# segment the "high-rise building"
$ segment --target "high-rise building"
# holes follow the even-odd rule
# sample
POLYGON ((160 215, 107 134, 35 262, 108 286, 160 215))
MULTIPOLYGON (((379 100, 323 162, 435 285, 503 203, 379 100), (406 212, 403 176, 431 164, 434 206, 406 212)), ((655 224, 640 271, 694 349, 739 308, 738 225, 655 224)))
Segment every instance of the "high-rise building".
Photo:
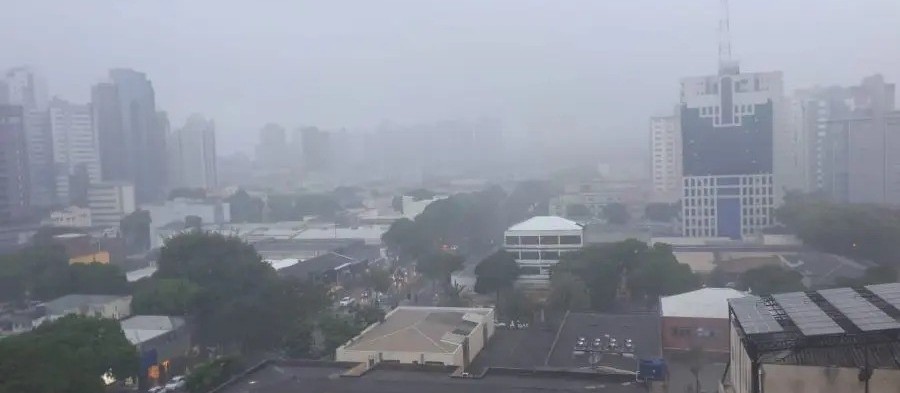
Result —
POLYGON ((24 128, 24 112, 22 106, 14 105, 0 105, 0 225, 12 223, 24 218, 28 213, 30 196, 26 138, 24 128))
MULTIPOLYGON (((128 69, 115 69, 110 71, 110 77, 116 89, 121 123, 121 135, 123 144, 118 145, 125 149, 124 165, 125 181, 133 182, 138 202, 147 202, 161 199, 165 192, 166 159, 165 148, 165 136, 161 129, 155 102, 155 93, 151 82, 144 73, 128 69)), ((106 136, 102 131, 98 136, 102 139, 106 136)), ((101 146, 101 161, 105 150, 101 146)))
POLYGON ((88 204, 91 214, 92 225, 99 227, 118 227, 122 218, 136 210, 135 191, 134 186, 128 183, 114 182, 102 182, 91 184, 88 193, 88 204))
POLYGON ((0 81, 0 103, 22 106, 25 119, 24 125, 29 169, 30 207, 51 207, 55 202, 54 179, 51 142, 49 132, 49 120, 47 114, 47 93, 44 81, 34 69, 24 66, 20 66, 8 70, 0 81))
POLYGON ((665 116, 661 117, 651 117, 650 122, 651 177, 653 188, 653 193, 652 197, 654 201, 671 203, 679 200, 681 188, 682 164, 680 122, 677 116, 665 116))
POLYGON ((47 103, 47 91, 43 80, 32 68, 25 66, 20 66, 8 70, 5 75, 3 84, 6 88, 5 101, 0 103, 4 103, 21 106, 27 111, 34 110, 42 110, 46 109, 47 103))
POLYGON ((172 188, 182 187, 193 188, 213 189, 217 187, 216 145, 214 122, 206 119, 199 115, 192 115, 186 122, 184 127, 169 134, 167 145, 167 151, 169 155, 169 181, 172 188))
MULTIPOLYGON (((292 159, 289 155, 289 146, 287 142, 286 130, 280 125, 271 123, 264 126, 259 133, 259 142, 256 147, 255 158, 257 166, 265 170, 282 169, 288 168, 292 159)), ((295 151, 295 155, 299 153, 295 151)))
POLYGON ((875 75, 864 79, 860 85, 848 87, 830 87, 799 90, 793 97, 793 119, 796 132, 802 136, 804 143, 799 150, 804 160, 804 185, 807 190, 827 197, 837 202, 860 203, 900 204, 900 117, 900 113, 895 110, 895 84, 885 83, 883 76, 875 75))
POLYGON ((126 147, 125 140, 125 130, 123 126, 118 89, 114 83, 102 82, 92 87, 92 111, 93 122, 98 141, 101 169, 101 177, 103 181, 132 181, 133 177, 129 163, 129 151, 126 147))
POLYGON ((308 172, 321 172, 331 169, 332 153, 334 149, 332 138, 332 134, 314 127, 306 127, 301 130, 301 136, 302 140, 301 145, 302 151, 301 155, 303 164, 303 171, 308 172))
POLYGON ((93 183, 101 181, 100 157, 92 117, 92 111, 89 105, 74 104, 60 99, 53 99, 50 104, 50 122, 53 150, 53 159, 56 176, 55 188, 56 192, 56 200, 63 204, 77 203, 82 205, 86 196, 81 194, 88 188, 86 184, 73 184, 88 182, 93 183), (87 173, 86 179, 80 174, 87 173))
POLYGON ((681 95, 681 120, 683 167, 683 188, 682 199, 683 235, 691 237, 726 237, 737 239, 754 234, 774 223, 774 209, 776 205, 776 188, 774 172, 775 135, 780 132, 777 112, 783 103, 782 77, 780 72, 756 73, 739 73, 735 68, 723 68, 719 75, 683 79, 681 95))

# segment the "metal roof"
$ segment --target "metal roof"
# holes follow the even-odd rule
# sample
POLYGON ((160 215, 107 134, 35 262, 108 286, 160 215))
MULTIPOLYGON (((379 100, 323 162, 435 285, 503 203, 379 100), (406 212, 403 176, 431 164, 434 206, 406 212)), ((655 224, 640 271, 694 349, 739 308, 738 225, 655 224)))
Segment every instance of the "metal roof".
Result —
POLYGON ((514 225, 509 228, 508 231, 556 231, 583 230, 582 226, 575 222, 558 216, 536 216, 514 225))

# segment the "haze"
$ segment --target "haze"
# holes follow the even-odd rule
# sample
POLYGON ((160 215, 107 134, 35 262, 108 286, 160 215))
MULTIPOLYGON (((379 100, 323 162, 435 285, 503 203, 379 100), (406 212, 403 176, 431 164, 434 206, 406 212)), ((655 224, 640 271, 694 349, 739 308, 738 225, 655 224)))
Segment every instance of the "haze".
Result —
MULTIPOLYGON (((155 85, 159 107, 168 111, 174 124, 181 124, 188 115, 197 111, 216 120, 220 152, 249 151, 263 123, 278 122, 286 126, 313 125, 329 128, 370 129, 385 120, 408 123, 486 116, 500 118, 511 141, 538 125, 580 130, 599 146, 613 142, 644 150, 648 115, 669 113, 677 98, 679 77, 715 73, 718 1, 584 1, 462 0, 251 2, 201 0, 183 1, 7 1, 0 16, 0 35, 4 40, 0 69, 28 63, 38 68, 47 79, 51 94, 86 103, 90 87, 112 67, 131 67, 148 73, 155 85)), ((900 37, 900 1, 741 0, 731 2, 733 49, 745 70, 783 70, 787 90, 823 83, 856 83, 861 76, 879 72, 888 80, 900 80, 900 53, 895 45, 900 37)))

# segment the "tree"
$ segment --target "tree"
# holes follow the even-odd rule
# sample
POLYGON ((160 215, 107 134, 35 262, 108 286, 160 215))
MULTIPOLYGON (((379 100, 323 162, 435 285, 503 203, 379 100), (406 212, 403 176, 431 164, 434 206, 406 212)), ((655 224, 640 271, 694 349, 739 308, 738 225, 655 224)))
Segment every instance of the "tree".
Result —
POLYGON ((566 206, 566 215, 572 217, 591 217, 592 213, 586 205, 582 204, 571 204, 566 206))
POLYGON ((393 283, 393 279, 389 270, 371 267, 368 271, 365 277, 366 285, 375 291, 384 293, 389 291, 393 283))
POLYGON ((505 289, 512 287, 519 274, 519 268, 512 254, 503 250, 499 250, 481 261, 476 267, 474 272, 477 278, 476 283, 474 288, 475 292, 482 294, 495 292, 497 297, 497 303, 500 303, 500 292, 505 289))
POLYGON ((201 230, 203 224, 202 217, 195 215, 189 215, 185 217, 185 228, 193 230, 201 230))
POLYGON ((45 393, 98 393, 105 392, 101 377, 109 371, 118 379, 137 376, 139 361, 136 349, 126 338, 118 322, 114 320, 70 315, 44 324, 30 332, 0 340, 0 393, 22 392, 45 393))
POLYGON ((125 294, 129 292, 129 286, 125 276, 117 266, 98 263, 69 265, 67 256, 61 246, 53 244, 29 246, 16 253, 0 256, 0 301, 48 300, 69 294, 125 294))
POLYGON ((131 253, 137 253, 146 251, 150 249, 150 230, 151 218, 149 212, 145 210, 137 210, 122 218, 120 226, 125 242, 126 249, 131 253))
POLYGON ((561 310, 580 310, 590 308, 590 296, 587 287, 583 281, 569 272, 560 272, 554 273, 551 279, 550 293, 547 302, 548 305, 554 309, 561 310))
POLYGON ((241 223, 253 222, 252 223, 262 222, 265 204, 262 199, 255 197, 251 197, 244 189, 238 189, 235 193, 225 199, 225 202, 229 203, 231 221, 241 223))
POLYGON ((357 308, 354 312, 354 316, 358 325, 366 326, 383 321, 386 314, 382 308, 375 305, 370 304, 357 308))
POLYGON ((628 211, 626 206, 620 203, 611 203, 603 207, 603 214, 605 219, 610 223, 620 225, 626 224, 630 219, 630 215, 628 211))
POLYGON ((220 385, 226 381, 233 375, 239 372, 241 368, 236 358, 229 356, 224 356, 199 365, 193 369, 186 379, 186 387, 189 392, 196 393, 206 392, 220 385))
POLYGON ((130 288, 125 275, 118 266, 99 263, 92 263, 88 264, 73 264, 68 267, 68 273, 66 277, 67 284, 64 288, 65 294, 69 294, 73 293, 82 294, 113 295, 124 295, 130 293, 130 288))
POLYGON ((170 278, 168 279, 152 279, 139 281, 135 288, 131 305, 133 312, 138 315, 177 315, 181 316, 188 315, 201 292, 201 287, 184 278, 170 278))
POLYGON ((318 326, 323 336, 323 352, 329 354, 333 354, 336 349, 358 334, 362 329, 353 316, 330 313, 324 313, 319 320, 318 326))
POLYGON ((647 220, 662 222, 668 222, 677 218, 681 210, 680 203, 674 203, 670 204, 664 203, 650 203, 646 205, 644 216, 647 220))
POLYGON ((416 267, 417 271, 433 282, 441 282, 445 287, 449 286, 451 274, 455 271, 462 269, 464 260, 461 256, 451 253, 439 251, 425 256, 419 259, 416 267))
POLYGON ((777 265, 769 265, 747 270, 741 277, 738 284, 739 288, 743 290, 749 290, 756 295, 761 296, 765 296, 777 293, 801 291, 806 290, 802 282, 802 275, 793 270, 789 270, 777 265))
POLYGON ((898 272, 893 266, 875 266, 873 267, 867 268, 863 276, 858 278, 854 278, 838 277, 835 281, 837 287, 857 287, 869 285, 898 282, 898 272))
POLYGON ((537 303, 533 299, 523 292, 515 289, 509 296, 505 296, 497 306, 498 314, 509 320, 531 320, 538 307, 537 303))
POLYGON ((534 216, 549 214, 549 199, 556 194, 548 181, 529 180, 518 183, 505 201, 504 207, 507 225, 523 221, 534 216))

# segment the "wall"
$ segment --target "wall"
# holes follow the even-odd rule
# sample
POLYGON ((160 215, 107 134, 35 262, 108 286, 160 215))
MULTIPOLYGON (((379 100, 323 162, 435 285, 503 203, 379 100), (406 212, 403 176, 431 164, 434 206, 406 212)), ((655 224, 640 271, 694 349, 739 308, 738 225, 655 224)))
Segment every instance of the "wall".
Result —
MULTIPOLYGON (((764 364, 762 368, 763 372, 763 392, 768 393, 827 393, 836 392, 845 393, 866 392, 865 383, 859 380, 858 376, 859 372, 858 368, 785 365, 773 364, 764 364)), ((869 383, 868 392, 876 393, 887 392, 897 392, 900 388, 900 370, 890 370, 878 369, 874 371, 869 383)))
POLYGON ((425 362, 439 362, 445 365, 459 366, 463 364, 462 357, 462 348, 454 353, 427 352, 429 353, 388 351, 360 351, 348 350, 343 347, 336 349, 336 355, 335 359, 338 361, 363 363, 368 362, 371 357, 375 362, 384 361, 398 361, 403 364, 421 363, 424 355, 425 362))
POLYGON ((729 352, 729 321, 725 319, 703 318, 663 317, 661 324, 662 345, 664 350, 689 350, 696 346, 705 349, 703 351, 725 353, 729 352), (698 334, 698 329, 708 333, 712 336, 704 337, 698 334), (676 331, 681 329, 688 329, 681 332, 676 331))
POLYGON ((108 303, 102 306, 102 316, 105 318, 117 319, 117 320, 126 318, 131 316, 131 304, 132 296, 125 296, 108 303))
POLYGON ((728 370, 730 382, 733 388, 733 393, 750 393, 752 384, 751 380, 752 370, 750 358, 744 348, 740 337, 733 324, 730 331, 730 346, 731 350, 730 359, 728 370))

